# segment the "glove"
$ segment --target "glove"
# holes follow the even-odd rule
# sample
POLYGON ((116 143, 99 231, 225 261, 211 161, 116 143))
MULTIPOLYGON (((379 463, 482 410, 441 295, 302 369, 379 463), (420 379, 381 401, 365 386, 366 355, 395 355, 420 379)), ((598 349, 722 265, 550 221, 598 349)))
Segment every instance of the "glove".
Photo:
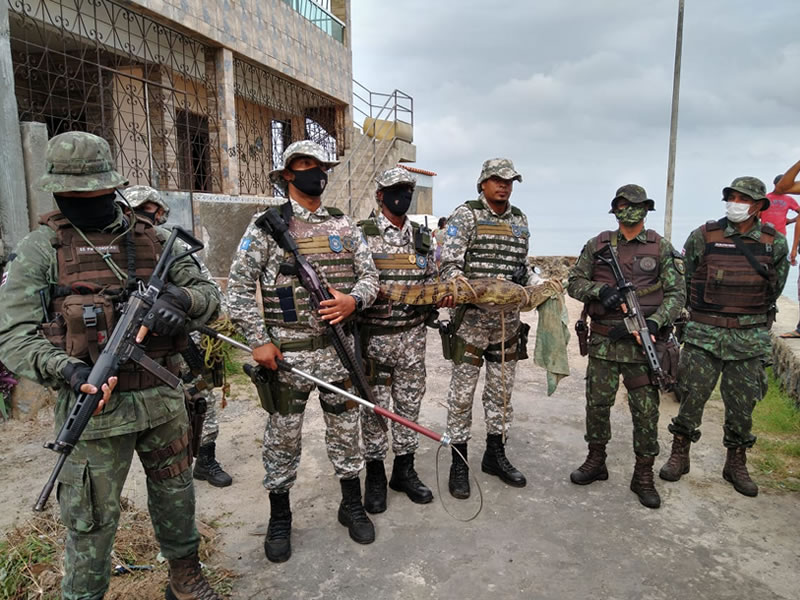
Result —
POLYGON ((653 320, 647 318, 646 323, 649 331, 651 335, 656 336, 657 336, 658 332, 660 328, 658 324, 653 320))
POLYGON ((599 299, 604 308, 611 310, 618 308, 624 301, 616 287, 612 288, 608 284, 604 284, 599 293, 599 299))
POLYGON ((82 393, 80 389, 83 384, 87 383, 89 375, 91 372, 91 367, 84 363, 69 362, 63 368, 61 372, 62 377, 68 384, 71 389, 77 394, 82 393))
POLYGON ((144 318, 142 324, 156 334, 163 336, 173 336, 180 332, 184 327, 187 317, 187 312, 191 305, 191 300, 187 292, 177 286, 168 283, 144 318))

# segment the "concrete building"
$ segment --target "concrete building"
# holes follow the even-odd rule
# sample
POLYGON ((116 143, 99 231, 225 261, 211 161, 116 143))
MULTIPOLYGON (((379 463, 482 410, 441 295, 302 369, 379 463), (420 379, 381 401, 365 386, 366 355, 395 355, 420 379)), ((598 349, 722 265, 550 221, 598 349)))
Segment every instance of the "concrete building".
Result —
POLYGON ((353 82, 350 40, 350 0, 92 0, 0 0, 0 84, 3 88, 0 110, 0 133, 5 141, 0 152, 7 173, 0 180, 0 254, 6 255, 35 223, 36 215, 51 208, 53 199, 32 186, 43 169, 42 155, 47 138, 68 130, 91 131, 109 140, 119 170, 134 184, 148 184, 162 191, 172 208, 171 220, 193 230, 206 244, 206 258, 214 276, 226 276, 235 245, 250 219, 276 193, 266 177, 291 141, 312 138, 343 163, 332 172, 327 201, 361 218, 372 208, 361 190, 379 169, 413 158, 413 100, 401 92, 375 94, 353 82))

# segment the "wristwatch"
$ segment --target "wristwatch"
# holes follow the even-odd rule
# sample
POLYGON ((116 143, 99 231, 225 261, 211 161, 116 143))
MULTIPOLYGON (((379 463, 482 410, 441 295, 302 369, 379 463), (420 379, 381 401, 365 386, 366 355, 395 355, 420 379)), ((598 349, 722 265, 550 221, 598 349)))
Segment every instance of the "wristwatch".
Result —
POLYGON ((355 294, 351 294, 351 295, 356 301, 356 311, 358 312, 362 311, 364 307, 364 303, 362 298, 359 295, 355 294))

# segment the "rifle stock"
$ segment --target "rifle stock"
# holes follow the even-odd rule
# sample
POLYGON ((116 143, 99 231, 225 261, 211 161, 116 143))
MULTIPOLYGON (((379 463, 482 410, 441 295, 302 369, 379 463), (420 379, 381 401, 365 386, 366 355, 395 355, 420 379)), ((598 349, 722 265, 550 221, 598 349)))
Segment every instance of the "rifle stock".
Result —
POLYGON ((79 440, 102 397, 102 385, 117 372, 120 364, 132 360, 173 388, 177 387, 180 380, 166 369, 146 355, 143 348, 134 341, 146 314, 164 287, 166 276, 174 262, 203 248, 203 244, 180 227, 175 227, 165 245, 154 270, 146 286, 140 283, 138 290, 132 294, 122 309, 122 313, 99 357, 92 367, 87 382, 98 389, 96 394, 79 393, 54 441, 45 443, 44 447, 61 454, 34 507, 37 512, 43 511, 65 461, 79 440), (175 241, 179 238, 188 244, 188 249, 173 256, 172 251, 175 241))

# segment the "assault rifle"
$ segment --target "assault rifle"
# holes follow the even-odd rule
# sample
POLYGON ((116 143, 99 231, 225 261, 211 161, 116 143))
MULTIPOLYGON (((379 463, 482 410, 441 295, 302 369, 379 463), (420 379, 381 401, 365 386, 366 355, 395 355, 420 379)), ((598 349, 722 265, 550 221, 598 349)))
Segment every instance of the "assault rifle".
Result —
POLYGON ((653 381, 662 391, 670 391, 672 387, 665 372, 662 368, 644 316, 633 284, 627 281, 620 265, 616 251, 610 243, 605 248, 595 253, 595 257, 600 259, 610 267, 616 281, 616 288, 623 297, 625 307, 623 321, 628 332, 638 334, 641 345, 647 359, 653 381))
MULTIPOLYGON (((297 276, 301 285, 309 292, 309 302, 314 310, 320 310, 322 301, 334 298, 321 282, 314 268, 299 251, 296 242, 289 232, 287 222, 275 207, 268 209, 255 223, 262 228, 278 243, 279 247, 293 256, 294 263, 280 263, 280 274, 291 276, 297 276)), ((362 397, 373 404, 377 403, 361 363, 348 342, 341 324, 334 325, 328 322, 330 337, 337 356, 350 374, 355 385, 362 397)), ((384 418, 376 413, 375 415, 382 429, 386 432, 387 428, 384 418)))
POLYGON ((61 454, 34 507, 34 511, 43 511, 65 461, 79 440, 103 395, 101 387, 109 378, 117 373, 120 364, 131 360, 174 389, 178 387, 181 380, 147 355, 143 346, 134 341, 147 313, 159 295, 166 282, 166 277, 173 263, 202 249, 203 244, 180 227, 175 227, 164 246, 160 257, 146 286, 140 282, 138 290, 132 293, 122 309, 122 313, 101 353, 93 366, 86 382, 96 387, 98 392, 94 394, 79 393, 54 442, 45 443, 44 447, 61 454), (173 256, 172 250, 177 237, 189 245, 187 250, 173 256))

